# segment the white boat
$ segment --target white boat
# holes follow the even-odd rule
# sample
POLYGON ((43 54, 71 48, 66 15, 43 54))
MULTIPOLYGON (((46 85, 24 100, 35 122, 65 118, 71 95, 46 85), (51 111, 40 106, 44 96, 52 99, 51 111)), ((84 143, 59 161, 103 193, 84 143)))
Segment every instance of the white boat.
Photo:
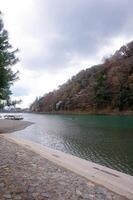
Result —
POLYGON ((24 118, 20 115, 6 115, 5 114, 4 119, 17 120, 22 120, 24 118))

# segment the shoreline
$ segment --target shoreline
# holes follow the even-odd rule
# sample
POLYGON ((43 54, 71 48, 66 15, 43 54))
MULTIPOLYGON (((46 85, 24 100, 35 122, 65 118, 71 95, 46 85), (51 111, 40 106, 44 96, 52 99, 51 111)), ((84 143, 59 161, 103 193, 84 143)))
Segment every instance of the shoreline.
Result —
POLYGON ((9 120, 7 119, 0 119, 0 134, 3 133, 9 133, 22 130, 33 124, 34 124, 34 123, 26 121, 9 120))
POLYGON ((109 111, 111 112, 105 111, 99 111, 95 112, 87 111, 56 111, 42 112, 38 112, 32 111, 28 113, 37 114, 50 114, 65 115, 93 115, 91 116, 95 115, 99 115, 112 116, 133 116, 133 111, 109 111))
POLYGON ((3 135, 1 136, 10 142, 17 144, 22 147, 26 149, 30 150, 35 153, 57 165, 73 172, 79 176, 80 176, 94 183, 102 186, 117 194, 121 195, 129 199, 133 199, 133 176, 128 175, 123 173, 103 166, 83 159, 79 158, 75 156, 64 153, 60 151, 51 149, 43 146, 43 145, 32 142, 27 140, 15 138, 8 134, 7 135, 3 135))

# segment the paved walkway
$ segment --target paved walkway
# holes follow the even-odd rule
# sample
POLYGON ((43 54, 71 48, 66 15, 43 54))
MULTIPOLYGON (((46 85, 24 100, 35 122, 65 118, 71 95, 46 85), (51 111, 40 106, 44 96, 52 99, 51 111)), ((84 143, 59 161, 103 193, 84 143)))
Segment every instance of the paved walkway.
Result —
POLYGON ((84 178, 81 177, 63 168, 56 165, 44 158, 39 155, 16 144, 8 141, 0 136, 0 200, 83 200, 125 200, 125 198, 111 192, 103 187, 90 182, 84 178))

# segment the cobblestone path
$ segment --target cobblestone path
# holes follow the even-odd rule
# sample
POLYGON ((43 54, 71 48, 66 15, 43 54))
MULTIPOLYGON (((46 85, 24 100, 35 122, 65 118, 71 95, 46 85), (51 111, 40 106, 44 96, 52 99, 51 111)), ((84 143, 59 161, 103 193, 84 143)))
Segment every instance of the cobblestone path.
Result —
POLYGON ((83 178, 63 168, 58 166, 36 154, 29 150, 25 149, 18 145, 8 141, 1 137, 0 138, 0 200, 83 200, 125 200, 125 198, 115 194, 103 187, 90 182, 83 178))

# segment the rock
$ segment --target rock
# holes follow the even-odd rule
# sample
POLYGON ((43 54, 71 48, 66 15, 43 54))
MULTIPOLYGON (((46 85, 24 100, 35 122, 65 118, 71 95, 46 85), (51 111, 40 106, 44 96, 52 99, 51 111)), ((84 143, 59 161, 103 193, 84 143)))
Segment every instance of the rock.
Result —
POLYGON ((8 199, 11 199, 11 194, 5 194, 4 197, 8 199))
POLYGON ((76 193, 78 196, 83 198, 83 195, 80 190, 76 189, 76 193))
POLYGON ((96 185, 91 182, 87 182, 87 185, 90 187, 94 187, 96 185))
POLYGON ((46 198, 49 198, 49 194, 47 193, 41 193, 41 197, 42 196, 46 198))
POLYGON ((17 195, 13 198, 16 200, 22 200, 22 197, 19 195, 17 195))
POLYGON ((96 193, 99 194, 106 194, 107 192, 106 188, 102 187, 98 186, 100 187, 96 187, 96 193))
POLYGON ((5 186, 5 184, 4 183, 0 183, 0 186, 1 188, 5 186))

